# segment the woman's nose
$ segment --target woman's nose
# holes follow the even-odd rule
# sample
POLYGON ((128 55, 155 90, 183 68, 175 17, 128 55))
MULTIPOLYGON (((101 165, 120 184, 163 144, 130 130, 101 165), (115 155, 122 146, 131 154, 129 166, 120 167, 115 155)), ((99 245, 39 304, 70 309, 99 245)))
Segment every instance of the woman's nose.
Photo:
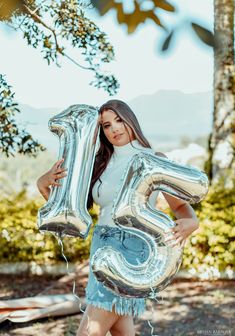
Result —
POLYGON ((112 129, 112 132, 115 132, 119 130, 119 126, 117 125, 113 125, 111 129, 112 129))

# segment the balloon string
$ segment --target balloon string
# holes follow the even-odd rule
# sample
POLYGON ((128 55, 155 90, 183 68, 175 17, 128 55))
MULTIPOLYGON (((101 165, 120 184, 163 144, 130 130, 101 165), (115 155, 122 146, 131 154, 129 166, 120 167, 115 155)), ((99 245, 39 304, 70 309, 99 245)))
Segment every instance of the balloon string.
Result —
MULTIPOLYGON (((157 291, 150 285, 151 292, 150 293, 149 298, 154 300, 158 303, 160 303, 160 301, 156 298, 157 296, 157 291)), ((151 323, 149 319, 147 322, 151 329, 151 336, 160 336, 156 334, 154 334, 154 328, 151 323)), ((153 318, 154 311, 153 309, 153 305, 151 302, 151 313, 152 311, 151 317, 151 321, 153 318)), ((163 302, 163 298, 161 295, 161 302, 163 302)))
MULTIPOLYGON (((158 336, 160 335, 154 334, 154 328, 151 323, 149 319, 148 322, 147 320, 149 327, 150 325, 151 331, 151 336, 158 336)), ((153 318, 154 309, 153 311, 153 305, 151 303, 151 313, 152 311, 151 321, 153 318)))
MULTIPOLYGON (((66 263, 67 273, 69 275, 72 273, 70 272, 69 271, 69 263, 66 256, 65 257, 64 251, 62 239, 60 237, 56 237, 57 241, 61 248, 61 253, 66 263)), ((72 291, 74 296, 80 301, 80 309, 84 314, 84 311, 81 307, 81 300, 77 294, 75 292, 76 287, 76 283, 74 279, 73 286, 73 291, 72 291)))
MULTIPOLYGON (((62 237, 60 234, 58 238, 58 236, 54 234, 55 237, 58 243, 58 244, 61 248, 61 253, 66 263, 67 273, 69 275, 72 273, 70 272, 69 271, 69 263, 67 259, 67 258, 64 253, 64 249, 63 244, 62 237)), ((72 292, 75 298, 79 300, 79 307, 80 311, 84 314, 86 312, 82 309, 82 305, 80 297, 76 294, 75 289, 76 291, 76 283, 74 279, 73 284, 73 288, 72 292)), ((88 313, 87 316, 88 323, 86 328, 88 332, 90 320, 88 313)), ((89 333, 88 334, 89 336, 89 333)))
MULTIPOLYGON (((57 236, 58 235, 54 234, 59 246, 61 247, 61 253, 66 263, 67 273, 69 275, 72 273, 70 272, 69 271, 69 263, 67 258, 64 253, 64 248, 63 244, 62 237, 61 235, 57 236)), ((80 311, 84 314, 85 312, 82 308, 81 300, 79 296, 77 295, 75 291, 76 289, 76 283, 74 279, 73 284, 73 288, 72 292, 75 298, 79 300, 79 307, 80 311)), ((153 299, 159 303, 159 302, 156 297, 157 295, 157 293, 152 286, 150 286, 151 290, 149 298, 152 299, 153 299)), ((154 334, 154 328, 151 323, 149 319, 147 322, 151 329, 151 336, 160 336, 156 334, 154 334)), ((89 334, 89 330, 90 318, 88 313, 87 316, 88 323, 86 328, 88 332, 88 336, 89 334)), ((151 314, 152 312, 151 320, 153 319, 154 309, 153 310, 153 306, 151 303, 151 314)), ((163 297, 162 300, 163 302, 163 297)))

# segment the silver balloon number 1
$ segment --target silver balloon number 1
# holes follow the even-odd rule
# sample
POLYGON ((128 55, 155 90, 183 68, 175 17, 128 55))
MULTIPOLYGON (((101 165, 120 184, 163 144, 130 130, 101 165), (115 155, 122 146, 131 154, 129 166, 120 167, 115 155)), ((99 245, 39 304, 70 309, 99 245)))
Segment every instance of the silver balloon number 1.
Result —
POLYGON ((120 226, 123 230, 127 231, 145 241, 145 243, 149 250, 148 259, 141 264, 135 265, 128 263, 120 251, 115 250, 110 246, 106 246, 97 250, 91 261, 92 269, 98 280, 102 282, 108 289, 122 296, 131 297, 155 297, 155 293, 164 289, 169 283, 178 270, 182 260, 182 250, 180 246, 173 247, 164 242, 165 232, 176 225, 174 221, 168 216, 162 212, 151 207, 148 202, 149 197, 152 192, 156 190, 162 191, 191 203, 199 202, 208 193, 208 179, 205 173, 194 167, 187 165, 182 165, 165 158, 161 158, 146 152, 142 152, 133 156, 124 175, 123 180, 114 201, 113 210, 113 218, 116 224, 120 226))
POLYGON ((82 238, 86 238, 92 223, 92 219, 87 209, 87 199, 93 168, 95 156, 99 143, 98 141, 99 137, 98 111, 94 106, 83 105, 74 105, 62 112, 56 115, 49 120, 49 128, 59 139, 60 148, 59 149, 59 158, 64 158, 63 166, 68 167, 67 177, 61 180, 62 187, 52 187, 48 202, 39 210, 37 223, 40 231, 48 231, 53 232, 61 236, 77 236, 82 238))

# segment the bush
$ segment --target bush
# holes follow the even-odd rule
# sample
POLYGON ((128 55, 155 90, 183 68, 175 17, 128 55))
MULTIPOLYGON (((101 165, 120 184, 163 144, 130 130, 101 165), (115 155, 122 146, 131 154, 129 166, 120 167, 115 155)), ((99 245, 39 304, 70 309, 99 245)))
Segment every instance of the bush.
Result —
MULTIPOLYGON (((215 276, 219 276, 221 272, 225 272, 229 276, 235 265, 235 229, 234 225, 235 217, 235 197, 234 188, 226 188, 225 178, 221 178, 219 182, 215 185, 210 187, 207 197, 201 202, 193 206, 200 222, 199 228, 188 240, 185 246, 182 267, 188 269, 193 273, 197 272, 206 278, 209 278, 215 276)), ((235 179, 232 179, 232 185, 235 186, 235 179)))
MULTIPOLYGON (((198 272, 207 277, 217 275, 221 272, 229 272, 234 268, 235 260, 234 256, 235 248, 235 229, 234 225, 235 211, 235 196, 233 188, 227 189, 222 179, 219 183, 211 187, 207 196, 202 202, 193 206, 200 222, 200 228, 190 236, 185 245, 182 267, 184 269, 188 269, 191 273, 198 272)), ((25 191, 22 192, 9 198, 0 200, 0 219, 1 223, 0 242, 0 262, 28 261, 34 261, 38 263, 54 263, 57 261, 64 261, 61 250, 54 236, 48 233, 44 235, 39 232, 36 224, 36 220, 38 209, 46 202, 41 199, 28 199, 25 191)), ((93 219, 93 225, 86 240, 68 237, 63 238, 64 246, 64 252, 69 261, 75 262, 84 260, 88 258, 92 233, 94 225, 97 219, 97 208, 95 207, 90 213, 93 219)), ((168 210, 167 213, 173 215, 172 211, 168 210)))
MULTIPOLYGON (((39 231, 36 222, 38 209, 46 202, 41 199, 28 199, 25 189, 23 191, 9 198, 0 199, 0 221, 1 225, 0 238, 0 261, 5 262, 34 261, 38 263, 54 263, 57 261, 64 261, 63 257, 61 253, 61 249, 55 237, 51 233, 41 234, 39 231)), ((64 252, 69 261, 81 261, 89 257, 89 252, 93 227, 94 225, 92 227, 86 240, 78 238, 63 237, 64 246, 64 252)), ((90 212, 93 219, 93 224, 94 224, 97 218, 96 212, 94 210, 90 212)))

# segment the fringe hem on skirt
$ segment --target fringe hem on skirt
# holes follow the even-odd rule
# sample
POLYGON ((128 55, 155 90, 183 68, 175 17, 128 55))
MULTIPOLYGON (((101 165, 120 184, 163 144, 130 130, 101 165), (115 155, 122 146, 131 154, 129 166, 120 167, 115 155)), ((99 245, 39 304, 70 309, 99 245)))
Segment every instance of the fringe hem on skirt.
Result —
POLYGON ((144 312, 146 308, 144 299, 139 299, 142 302, 138 302, 138 299, 134 299, 121 297, 112 299, 112 302, 105 302, 95 301, 91 300, 86 297, 85 299, 86 303, 105 310, 112 312, 113 306, 114 306, 115 313, 119 315, 128 315, 137 317, 141 316, 144 312))

